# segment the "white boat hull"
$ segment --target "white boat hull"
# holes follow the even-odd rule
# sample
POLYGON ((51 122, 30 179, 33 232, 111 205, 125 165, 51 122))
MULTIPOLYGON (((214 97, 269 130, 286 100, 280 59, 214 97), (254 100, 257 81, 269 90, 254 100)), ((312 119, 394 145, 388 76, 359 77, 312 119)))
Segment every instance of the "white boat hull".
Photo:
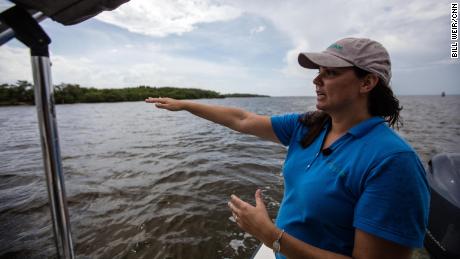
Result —
POLYGON ((275 256, 272 249, 269 248, 263 244, 262 244, 252 258, 253 259, 275 259, 275 256))

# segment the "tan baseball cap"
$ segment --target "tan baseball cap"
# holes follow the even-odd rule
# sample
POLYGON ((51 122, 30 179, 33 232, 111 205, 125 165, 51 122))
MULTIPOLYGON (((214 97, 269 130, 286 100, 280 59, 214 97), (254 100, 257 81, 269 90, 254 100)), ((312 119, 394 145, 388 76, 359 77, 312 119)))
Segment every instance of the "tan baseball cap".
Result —
POLYGON ((344 38, 330 45, 326 50, 319 53, 314 53, 310 52, 300 53, 298 57, 298 61, 301 66, 311 69, 318 69, 320 66, 325 67, 351 67, 355 66, 369 72, 374 73, 384 80, 385 83, 388 87, 391 77, 391 63, 389 54, 381 44, 372 40, 364 38, 344 38))

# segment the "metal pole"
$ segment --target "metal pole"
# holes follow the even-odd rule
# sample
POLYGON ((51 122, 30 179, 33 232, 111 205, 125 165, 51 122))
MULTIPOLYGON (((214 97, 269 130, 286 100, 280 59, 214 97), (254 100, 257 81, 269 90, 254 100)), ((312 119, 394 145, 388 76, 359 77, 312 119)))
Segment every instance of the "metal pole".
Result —
POLYGON ((49 58, 41 56, 32 56, 32 64, 34 84, 35 99, 35 103, 37 110, 44 164, 47 181, 48 191, 55 235, 55 241, 59 256, 65 258, 75 258, 72 241, 64 183, 65 180, 62 168, 55 109, 51 79, 50 66, 49 58))

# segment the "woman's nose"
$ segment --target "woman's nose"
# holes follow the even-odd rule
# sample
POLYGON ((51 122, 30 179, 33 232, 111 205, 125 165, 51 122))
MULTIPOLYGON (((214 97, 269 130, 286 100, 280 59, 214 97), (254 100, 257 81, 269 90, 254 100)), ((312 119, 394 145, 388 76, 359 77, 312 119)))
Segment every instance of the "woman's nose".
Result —
POLYGON ((313 83, 316 85, 322 85, 321 75, 319 74, 313 79, 313 83))

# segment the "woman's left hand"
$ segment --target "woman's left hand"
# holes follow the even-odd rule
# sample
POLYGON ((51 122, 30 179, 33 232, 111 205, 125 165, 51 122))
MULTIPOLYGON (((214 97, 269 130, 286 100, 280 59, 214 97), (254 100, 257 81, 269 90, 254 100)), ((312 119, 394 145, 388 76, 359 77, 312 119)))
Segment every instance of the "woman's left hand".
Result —
POLYGON ((231 195, 231 200, 227 203, 232 212, 234 218, 239 227, 248 233, 252 235, 267 245, 271 246, 271 244, 277 237, 279 231, 273 223, 270 218, 267 211, 264 203, 261 196, 261 191, 262 190, 258 189, 255 194, 256 205, 255 207, 248 203, 242 200, 235 195, 231 195))

